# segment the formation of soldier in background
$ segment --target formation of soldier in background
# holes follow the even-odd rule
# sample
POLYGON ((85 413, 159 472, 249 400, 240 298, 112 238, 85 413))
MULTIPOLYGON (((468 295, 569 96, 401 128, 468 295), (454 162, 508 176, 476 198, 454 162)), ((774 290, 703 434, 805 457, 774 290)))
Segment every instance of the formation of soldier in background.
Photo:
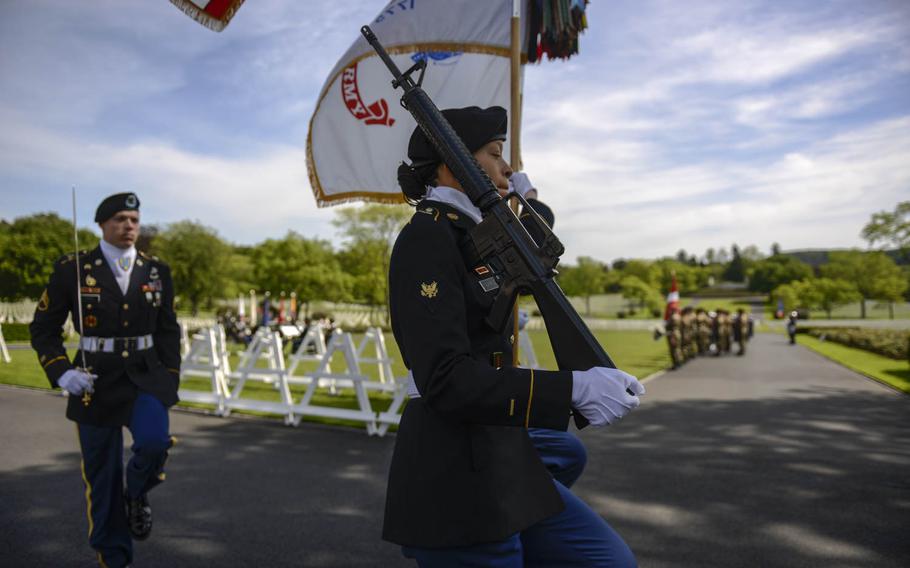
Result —
POLYGON ((745 355, 747 342, 753 336, 753 320, 743 309, 738 309, 735 315, 726 310, 708 311, 704 309, 688 306, 680 310, 672 309, 665 323, 665 332, 674 369, 678 368, 687 361, 699 356, 719 356, 731 353, 734 342, 738 348, 736 354, 740 356, 745 355))

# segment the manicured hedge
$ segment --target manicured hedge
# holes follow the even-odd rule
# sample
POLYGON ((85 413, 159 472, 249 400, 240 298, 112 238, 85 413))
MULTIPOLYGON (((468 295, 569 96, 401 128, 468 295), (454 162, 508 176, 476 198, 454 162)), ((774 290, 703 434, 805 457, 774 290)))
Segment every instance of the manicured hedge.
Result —
POLYGON ((910 332, 903 330, 840 327, 842 328, 822 327, 799 328, 798 332, 805 333, 817 338, 876 353, 890 358, 906 360, 910 359, 910 332))
POLYGON ((2 332, 6 342, 26 342, 30 341, 30 335, 27 323, 2 323, 2 332))

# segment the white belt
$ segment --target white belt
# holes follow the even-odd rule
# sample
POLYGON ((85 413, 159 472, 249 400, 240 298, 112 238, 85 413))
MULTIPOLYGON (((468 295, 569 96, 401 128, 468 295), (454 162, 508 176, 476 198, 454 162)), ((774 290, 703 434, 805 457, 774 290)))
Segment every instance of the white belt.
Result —
POLYGON ((412 372, 409 370, 406 384, 407 394, 410 399, 417 398, 422 398, 416 386, 413 376, 412 372))
POLYGON ((153 338, 150 334, 145 336, 129 337, 81 337, 80 342, 80 349, 86 352, 101 352, 112 353, 116 350, 124 349, 143 350, 151 348, 154 344, 153 338))

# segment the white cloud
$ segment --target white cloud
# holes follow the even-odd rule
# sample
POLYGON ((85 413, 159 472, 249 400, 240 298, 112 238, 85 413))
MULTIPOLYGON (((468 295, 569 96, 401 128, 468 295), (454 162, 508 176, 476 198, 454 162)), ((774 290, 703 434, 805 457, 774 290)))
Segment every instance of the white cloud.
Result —
POLYGON ((601 176, 599 183, 576 184, 559 175, 561 154, 557 149, 534 156, 534 162, 553 164, 537 183, 542 188, 552 188, 541 197, 554 205, 557 215, 557 232, 567 245, 569 258, 584 255, 607 260, 619 257, 652 257, 674 253, 679 247, 695 252, 736 242, 741 245, 754 243, 766 250, 772 242, 781 242, 786 247, 860 246, 859 231, 875 210, 889 209, 910 190, 910 115, 850 131, 763 164, 745 165, 706 162, 680 168, 652 168, 644 163, 616 178, 601 176))
POLYGON ((331 238, 334 234, 329 225, 333 211, 316 209, 308 184, 304 149, 277 145, 271 146, 259 154, 241 159, 186 152, 162 141, 144 141, 122 146, 117 146, 59 135, 50 130, 19 124, 13 129, 0 132, 0 168, 8 175, 31 175, 42 180, 42 186, 52 188, 44 201, 59 207, 67 215, 68 201, 61 200, 62 192, 74 184, 79 189, 81 206, 80 219, 90 219, 95 204, 107 194, 127 190, 136 191, 143 201, 144 219, 148 222, 164 223, 190 218, 214 227, 227 239, 242 242, 254 242, 266 237, 280 236, 290 229, 309 235, 331 238))
MULTIPOLYGON (((860 245, 858 231, 872 212, 893 207, 910 190, 909 103, 895 91, 907 85, 910 11, 903 4, 871 1, 856 10, 852 2, 798 5, 757 0, 753 2, 699 2, 681 9, 678 2, 592 3, 580 55, 567 63, 548 62, 526 69, 523 150, 528 170, 557 214, 557 232, 568 246, 568 259, 584 254, 603 259, 671 254, 681 247, 693 252, 738 242, 766 248, 776 240, 786 248, 860 245)), ((332 210, 316 210, 308 185, 303 150, 307 121, 327 72, 381 6, 372 2, 340 4, 274 0, 247 1, 224 33, 208 32, 165 1, 125 5, 114 0, 84 3, 34 0, 0 5, 0 184, 22 184, 35 196, 2 201, 24 214, 58 204, 65 214, 68 202, 60 197, 73 182, 79 186, 81 203, 89 204, 112 192, 131 188, 141 193, 145 220, 164 222, 196 217, 232 240, 250 243, 294 229, 306 235, 331 236, 332 210)), ((79 217, 90 218, 90 206, 79 217)))

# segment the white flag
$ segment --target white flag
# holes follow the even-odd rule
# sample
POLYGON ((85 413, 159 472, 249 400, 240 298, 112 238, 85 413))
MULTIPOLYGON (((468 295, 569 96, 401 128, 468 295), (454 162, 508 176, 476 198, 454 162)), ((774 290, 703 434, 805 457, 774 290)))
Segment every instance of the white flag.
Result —
MULTIPOLYGON (((391 87, 392 75, 362 36, 358 38, 332 70, 322 89, 310 123, 307 144, 307 165, 310 182, 318 205, 323 206, 359 199, 395 203, 404 202, 397 181, 397 167, 406 157, 408 139, 417 123, 399 103, 402 92, 391 87)), ((370 25, 379 40, 403 72, 421 58, 426 58, 428 63, 422 87, 440 109, 474 106, 485 107, 496 105, 510 110, 510 40, 512 0, 401 0, 390 2, 370 25)), ((352 24, 352 32, 361 28, 352 24)), ((510 155, 507 145, 503 155, 510 155)))

